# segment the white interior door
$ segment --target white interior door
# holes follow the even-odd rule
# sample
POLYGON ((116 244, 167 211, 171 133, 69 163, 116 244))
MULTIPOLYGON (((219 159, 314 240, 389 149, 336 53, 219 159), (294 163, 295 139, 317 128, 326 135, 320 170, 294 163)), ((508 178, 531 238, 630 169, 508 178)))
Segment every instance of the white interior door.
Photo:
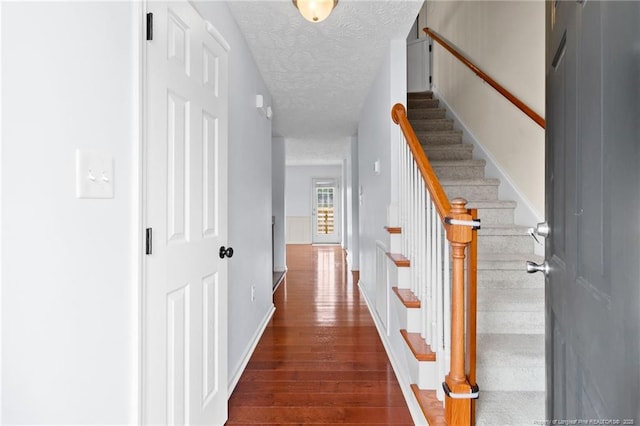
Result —
POLYGON ((146 227, 153 230, 151 253, 145 257, 143 349, 143 423, 148 424, 224 424, 227 417, 227 260, 219 258, 219 248, 227 243, 227 53, 220 41, 215 39, 198 13, 186 0, 168 3, 148 1, 147 10, 153 14, 153 39, 147 42, 146 74, 145 203, 146 227))
POLYGON ((312 215, 313 236, 312 243, 339 243, 341 240, 341 227, 340 202, 341 196, 337 179, 332 178, 322 179, 312 179, 313 208, 312 215))

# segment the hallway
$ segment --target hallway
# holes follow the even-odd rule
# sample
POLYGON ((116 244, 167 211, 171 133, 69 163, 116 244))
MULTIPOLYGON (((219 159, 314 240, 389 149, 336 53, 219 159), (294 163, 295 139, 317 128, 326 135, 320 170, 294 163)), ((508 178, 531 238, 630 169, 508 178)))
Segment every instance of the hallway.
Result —
POLYGON ((252 424, 413 424, 410 414, 388 358, 369 313, 356 285, 350 282, 343 250, 335 246, 288 245, 287 250, 288 271, 285 279, 274 294, 275 313, 229 401, 229 425, 252 424))

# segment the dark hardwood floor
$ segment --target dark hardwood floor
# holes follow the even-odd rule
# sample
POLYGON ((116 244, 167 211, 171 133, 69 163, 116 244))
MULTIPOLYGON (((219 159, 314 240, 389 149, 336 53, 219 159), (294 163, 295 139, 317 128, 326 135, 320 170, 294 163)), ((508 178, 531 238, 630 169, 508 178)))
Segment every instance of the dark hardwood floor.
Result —
POLYGON ((356 285, 347 279, 347 267, 343 251, 340 247, 326 246, 290 245, 287 249, 288 273, 274 295, 276 311, 256 349, 229 402, 229 425, 252 424, 413 424, 410 414, 395 376, 369 313, 356 285))

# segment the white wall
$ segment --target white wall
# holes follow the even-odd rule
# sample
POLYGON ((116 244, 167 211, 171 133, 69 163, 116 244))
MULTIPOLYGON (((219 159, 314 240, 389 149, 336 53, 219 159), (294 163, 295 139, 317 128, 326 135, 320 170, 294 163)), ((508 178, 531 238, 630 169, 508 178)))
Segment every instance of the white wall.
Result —
POLYGON ((312 180, 315 178, 336 178, 341 183, 342 166, 338 165, 310 165, 306 166, 294 165, 286 166, 285 202, 286 206, 287 228, 289 231, 286 236, 287 243, 296 244, 311 244, 312 212, 313 197, 312 188, 312 180), (302 227, 306 228, 304 230, 300 229, 302 227))
MULTIPOLYGON (((428 26, 438 32, 496 80, 544 117, 545 111, 545 1, 515 1, 511 2, 481 1, 464 1, 458 2, 432 1, 428 3, 427 22, 428 26)), ((498 172, 506 176, 538 218, 544 217, 544 171, 545 145, 544 130, 537 125, 438 45, 434 43, 433 62, 433 80, 435 89, 466 125, 471 135, 475 137, 490 158, 496 160, 498 172)))
POLYGON ((233 258, 229 259, 229 299, 228 360, 230 387, 237 380, 250 356, 260 332, 273 308, 272 293, 272 274, 271 223, 272 219, 271 166, 271 121, 259 113, 255 106, 256 94, 262 94, 266 105, 271 105, 270 96, 246 43, 235 22, 225 2, 199 2, 195 5, 201 12, 204 18, 211 22, 222 34, 231 47, 229 54, 229 181, 229 243, 235 250, 233 258), (251 301, 251 286, 255 286, 255 301, 251 301))
POLYGON ((138 256, 138 178, 138 55, 139 3, 38 3, 2 2, 2 163, 1 167, 2 225, 2 333, 1 422, 5 424, 121 424, 137 422, 138 256), (115 195, 113 199, 75 199, 75 149, 103 151, 113 156, 115 167, 115 195))
MULTIPOLYGON (((141 38, 141 6, 138 2, 2 3, 2 155, 0 215, 2 236, 1 269, 2 299, 1 421, 6 424, 126 424, 138 421, 138 297, 140 240, 138 179, 139 121, 139 46, 141 38), (75 199, 74 153, 77 148, 111 153, 115 166, 115 198, 105 200, 75 199)), ((229 243, 237 250, 229 269, 229 304, 235 308, 229 309, 229 378, 235 378, 272 309, 271 278, 271 125, 254 107, 256 92, 270 97, 245 43, 224 3, 204 3, 197 5, 230 43, 229 243), (256 302, 250 302, 250 285, 256 285, 256 302)))
POLYGON ((354 136, 350 140, 346 148, 346 184, 345 189, 347 201, 345 211, 347 215, 347 219, 346 236, 348 252, 347 259, 349 267, 352 271, 359 271, 359 186, 358 151, 358 138, 354 136))
POLYGON ((274 235, 274 265, 273 269, 276 271, 284 271, 286 267, 285 221, 285 143, 283 138, 272 138, 272 145, 272 213, 275 218, 274 235))
MULTIPOLYGON (((392 122, 390 112, 393 105, 398 102, 406 104, 406 40, 393 40, 363 106, 359 119, 357 151, 359 160, 359 184, 362 189, 359 220, 360 284, 374 316, 376 303, 376 241, 380 241, 389 248, 389 237, 384 228, 387 223, 387 208, 396 201, 396 153, 391 148, 401 136, 397 126, 392 122), (380 161, 380 174, 375 174, 374 168, 374 161, 380 161)), ((422 417, 409 388, 410 380, 405 354, 405 344, 399 332, 400 327, 395 310, 389 310, 388 334, 381 335, 414 418, 420 419, 422 417)), ((378 324, 387 323, 378 317, 378 324)), ((390 298, 390 288, 385 297, 390 298)))
MULTIPOLYGON (((361 283, 373 297, 375 289, 375 255, 376 239, 388 243, 388 236, 384 230, 387 223, 387 209, 391 201, 391 183, 392 177, 391 146, 392 122, 390 113, 393 102, 391 98, 391 88, 392 70, 396 72, 396 64, 391 62, 391 53, 389 50, 361 110, 358 131, 358 162, 360 199, 359 204, 360 275, 361 283), (381 166, 379 174, 374 173, 374 164, 377 160, 381 166)), ((402 76, 403 82, 406 76, 402 76)), ((407 97, 405 92, 402 96, 407 97)))

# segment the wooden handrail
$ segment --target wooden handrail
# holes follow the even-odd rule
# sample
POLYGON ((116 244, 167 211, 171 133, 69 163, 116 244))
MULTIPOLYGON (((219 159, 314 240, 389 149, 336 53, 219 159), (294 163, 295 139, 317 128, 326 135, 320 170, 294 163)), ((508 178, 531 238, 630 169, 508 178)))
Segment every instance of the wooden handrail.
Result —
POLYGON ((541 127, 545 130, 546 124, 545 119, 538 114, 536 112, 497 82, 454 48, 437 33, 429 28, 424 28, 423 31, 430 37, 441 45, 455 57, 463 63, 477 75, 501 94, 514 105, 523 112, 541 127))
POLYGON ((451 209, 449 200, 425 154, 417 137, 407 117, 406 109, 402 104, 398 103, 393 106, 391 114, 393 121, 400 126, 420 172, 426 185, 431 193, 439 215, 442 221, 446 217, 451 209))

